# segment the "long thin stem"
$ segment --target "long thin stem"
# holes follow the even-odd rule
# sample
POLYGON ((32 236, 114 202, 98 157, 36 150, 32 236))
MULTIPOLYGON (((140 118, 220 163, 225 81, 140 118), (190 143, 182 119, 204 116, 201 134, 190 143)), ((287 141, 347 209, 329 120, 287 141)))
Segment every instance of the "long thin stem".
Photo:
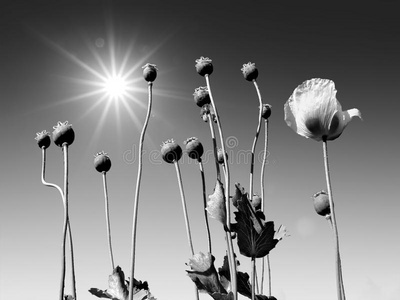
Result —
MULTIPOLYGON (((46 149, 42 147, 42 161, 41 180, 43 185, 57 189, 62 199, 64 205, 64 193, 62 189, 57 185, 52 183, 47 182, 45 179, 46 154, 46 149)), ((68 232, 69 236, 72 266, 71 270, 72 282, 75 283, 75 270, 73 262, 74 261, 73 248, 72 238, 72 234, 70 226, 69 217, 67 220, 68 232)), ((60 287, 60 298, 63 297, 64 293, 65 277, 65 250, 62 255, 63 259, 62 266, 62 287, 60 287)), ((75 287, 73 291, 74 295, 73 295, 76 299, 76 291, 75 287)), ((65 210, 65 204, 64 206, 64 212, 65 210)), ((65 249, 64 245, 62 248, 65 249)))
POLYGON ((224 176, 225 174, 225 182, 226 186, 225 190, 226 216, 226 222, 225 227, 229 234, 226 234, 227 240, 227 247, 230 254, 230 264, 229 262, 230 267, 231 279, 232 291, 234 296, 234 300, 238 299, 237 298, 237 285, 236 262, 233 247, 232 237, 230 233, 230 224, 231 226, 230 217, 230 196, 229 198, 230 190, 230 181, 229 166, 226 155, 224 138, 221 124, 218 112, 212 94, 209 77, 206 73, 205 77, 210 98, 215 114, 220 137, 221 145, 223 153, 225 169, 224 176))
POLYGON ((331 215, 332 228, 334 233, 335 243, 335 254, 337 285, 337 290, 338 300, 343 300, 344 290, 342 281, 341 270, 341 265, 339 247, 339 239, 336 221, 331 185, 329 168, 328 155, 327 146, 327 142, 326 138, 323 138, 323 151, 325 171, 326 180, 328 192, 331 215))
POLYGON ((256 80, 253 80, 253 82, 257 92, 259 101, 259 114, 258 123, 255 136, 254 138, 252 147, 251 152, 251 159, 250 176, 249 191, 249 195, 250 201, 253 197, 253 185, 254 165, 254 155, 257 142, 261 127, 262 115, 262 110, 263 108, 261 95, 256 80))
POLYGON ((112 270, 114 270, 114 261, 112 248, 111 235, 110 225, 109 212, 109 207, 108 194, 107 187, 106 172, 102 172, 103 182, 104 193, 105 201, 105 212, 106 220, 107 232, 108 240, 109 252, 112 270))
POLYGON ((144 124, 141 133, 139 143, 139 150, 138 169, 136 187, 134 202, 133 215, 132 235, 131 254, 131 270, 130 277, 131 283, 129 286, 129 300, 133 300, 134 278, 135 261, 136 239, 137 223, 138 207, 140 186, 141 180, 142 166, 143 144, 145 134, 146 130, 149 120, 151 111, 152 101, 152 87, 153 83, 148 81, 148 105, 147 112, 144 124))
POLYGON ((71 267, 71 281, 73 285, 73 289, 72 294, 74 300, 76 299, 76 288, 75 286, 76 282, 75 275, 74 258, 74 254, 72 238, 72 233, 70 223, 68 217, 68 232, 70 244, 70 249, 71 267))
POLYGON ((251 259, 251 287, 252 285, 251 294, 251 299, 254 300, 255 300, 255 291, 256 279, 255 281, 256 275, 256 260, 253 256, 251 259))
POLYGON ((208 114, 208 122, 210 127, 210 131, 212 139, 213 145, 214 159, 216 166, 217 180, 221 181, 220 169, 218 161, 218 152, 214 129, 213 122, 211 115, 212 114, 208 114))
POLYGON ((208 215, 206 209, 207 205, 207 201, 206 188, 204 170, 202 160, 200 157, 198 160, 201 175, 202 183, 203 200, 204 208, 205 223, 207 235, 208 247, 208 252, 211 253, 212 253, 211 239, 210 228, 209 229, 208 215))
MULTIPOLYGON (((265 186, 264 182, 265 174, 265 168, 267 160, 268 150, 268 138, 269 120, 267 119, 264 121, 265 125, 264 150, 263 154, 263 158, 261 168, 261 177, 260 175, 261 180, 260 184, 261 188, 261 209, 264 214, 266 219, 267 219, 265 211, 265 186)), ((262 258, 261 267, 262 268, 261 273, 261 294, 263 294, 264 277, 265 269, 265 258, 262 258)), ((269 296, 271 296, 271 272, 269 254, 267 254, 267 263, 269 282, 269 296)))
MULTIPOLYGON (((174 161, 179 187, 180 191, 181 198, 183 211, 185 222, 187 234, 188 241, 192 257, 194 256, 194 250, 192 240, 190 227, 185 198, 180 170, 178 161, 174 161)), ((196 299, 199 300, 199 293, 197 288, 195 285, 195 291, 196 299)))

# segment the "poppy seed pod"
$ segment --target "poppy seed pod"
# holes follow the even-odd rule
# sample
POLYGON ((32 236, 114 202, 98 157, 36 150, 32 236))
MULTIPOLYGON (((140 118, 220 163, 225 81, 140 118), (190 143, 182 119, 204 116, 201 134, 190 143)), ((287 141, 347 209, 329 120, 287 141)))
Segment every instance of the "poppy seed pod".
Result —
POLYGON ((194 94, 193 93, 194 99, 194 100, 197 106, 202 107, 206 104, 210 104, 211 102, 208 89, 207 87, 198 87, 197 89, 196 87, 194 94))
POLYGON ((242 72, 245 79, 249 81, 252 81, 257 79, 258 75, 258 70, 255 65, 255 64, 250 62, 246 64, 243 64, 243 66, 241 69, 242 72))
MULTIPOLYGON (((217 152, 217 157, 219 165, 220 164, 224 164, 224 159, 223 152, 222 148, 219 148, 217 152)), ((226 160, 228 160, 228 155, 225 151, 226 160)))
POLYGON ((266 119, 266 120, 270 117, 271 113, 271 110, 272 106, 268 104, 263 104, 262 111, 262 118, 266 119))
POLYGON ((201 56, 199 59, 196 59, 196 66, 195 64, 196 70, 201 76, 210 75, 212 74, 213 70, 212 60, 210 58, 201 56))
POLYGON ((45 130, 41 131, 43 132, 39 132, 35 134, 37 135, 35 139, 36 139, 39 147, 43 149, 47 149, 50 146, 51 142, 50 134, 45 130))
POLYGON ((156 65, 148 63, 142 67, 143 69, 143 75, 144 79, 148 82, 152 82, 156 79, 157 75, 157 70, 156 65))
POLYGON ((161 145, 161 152, 163 160, 168 163, 173 163, 179 161, 182 155, 182 148, 172 139, 170 139, 166 141, 161 145))
POLYGON ((54 130, 52 134, 54 143, 58 146, 61 147, 65 144, 70 145, 74 142, 75 134, 71 124, 68 124, 68 121, 63 122, 65 123, 60 122, 59 121, 57 125, 53 127, 54 130))
POLYGON ((255 210, 260 210, 261 208, 261 198, 260 196, 255 194, 252 199, 251 203, 255 210))
POLYGON ((101 173, 110 171, 111 166, 111 162, 110 158, 106 152, 102 151, 94 155, 94 165, 96 170, 101 173))
POLYGON ((313 197, 314 207, 317 213, 322 216, 326 216, 330 214, 331 213, 330 209, 329 198, 328 194, 324 191, 321 191, 313 195, 313 197))
POLYGON ((201 143, 196 137, 190 137, 192 138, 188 138, 184 143, 186 146, 186 150, 189 157, 193 159, 200 160, 202 155, 203 155, 204 151, 203 145, 201 143))

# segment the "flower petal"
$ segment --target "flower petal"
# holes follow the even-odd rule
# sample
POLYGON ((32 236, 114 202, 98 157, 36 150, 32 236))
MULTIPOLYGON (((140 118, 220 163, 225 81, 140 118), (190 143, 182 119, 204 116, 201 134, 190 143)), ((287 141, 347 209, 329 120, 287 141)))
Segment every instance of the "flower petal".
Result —
POLYGON ((361 112, 358 109, 354 108, 343 112, 341 110, 336 112, 332 119, 329 129, 329 134, 328 132, 327 140, 334 140, 339 137, 342 133, 344 129, 351 120, 352 118, 356 116, 360 118, 362 120, 361 112))

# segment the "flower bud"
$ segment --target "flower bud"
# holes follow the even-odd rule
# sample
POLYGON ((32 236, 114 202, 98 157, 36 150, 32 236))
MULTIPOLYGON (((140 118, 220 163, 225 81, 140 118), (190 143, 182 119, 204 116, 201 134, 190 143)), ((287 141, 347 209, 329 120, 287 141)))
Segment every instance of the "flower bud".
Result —
MULTIPOLYGON (((224 157, 222 148, 219 148, 217 152, 217 159, 219 164, 224 164, 224 157)), ((228 155, 225 151, 226 160, 228 160, 228 155)))
POLYGON ((71 124, 68 124, 68 121, 63 122, 65 123, 60 122, 59 121, 57 125, 53 127, 54 130, 52 134, 54 143, 58 146, 61 147, 65 144, 69 146, 73 143, 75 136, 75 134, 71 124))
POLYGON ((254 194, 252 199, 251 203, 255 210, 260 210, 261 208, 261 197, 258 195, 254 194))
POLYGON ((255 65, 255 64, 250 62, 246 64, 243 64, 243 66, 241 69, 245 79, 249 81, 252 81, 257 79, 258 75, 258 70, 255 65))
POLYGON ((96 170, 101 173, 110 171, 111 166, 111 162, 110 158, 106 152, 102 151, 94 155, 94 165, 96 170))
POLYGON ((47 149, 50 146, 51 142, 50 134, 45 130, 41 131, 43 132, 39 132, 35 134, 37 135, 35 139, 36 139, 39 147, 43 149, 47 149))
POLYGON ((168 163, 172 163, 176 162, 181 158, 182 154, 182 148, 172 139, 170 139, 166 141, 161 145, 161 152, 163 160, 168 163))
POLYGON ((156 79, 157 75, 157 70, 156 65, 148 63, 146 65, 142 67, 143 69, 143 75, 144 79, 148 82, 152 82, 156 79))
POLYGON ((197 106, 202 107, 206 104, 212 103, 211 102, 208 89, 207 87, 198 87, 197 89, 196 87, 194 94, 193 93, 195 104, 196 102, 197 106))
POLYGON ((192 138, 188 138, 184 143, 186 146, 186 150, 189 157, 193 159, 200 160, 204 152, 204 149, 200 141, 195 137, 190 137, 192 138))
POLYGON ((266 120, 270 117, 271 113, 271 110, 272 106, 268 104, 263 104, 262 111, 262 118, 266 119, 266 120))
POLYGON ((326 216, 330 214, 331 213, 330 209, 329 198, 328 194, 324 191, 321 191, 313 195, 314 207, 317 213, 322 216, 326 216))
POLYGON ((212 74, 213 70, 212 60, 210 58, 201 56, 199 59, 196 59, 196 66, 195 64, 196 70, 201 76, 210 75, 212 74))

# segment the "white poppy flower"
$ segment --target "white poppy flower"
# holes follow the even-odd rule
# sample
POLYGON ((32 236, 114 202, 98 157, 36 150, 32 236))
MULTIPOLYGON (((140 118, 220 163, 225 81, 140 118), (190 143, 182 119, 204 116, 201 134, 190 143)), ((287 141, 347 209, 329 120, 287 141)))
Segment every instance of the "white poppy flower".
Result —
POLYGON ((333 140, 339 137, 351 119, 355 116, 361 118, 361 114, 359 110, 354 108, 342 112, 342 108, 336 97, 337 90, 333 81, 326 79, 315 78, 304 82, 296 88, 284 106, 285 118, 286 124, 297 133, 307 138, 311 138, 317 141, 325 140, 333 140))

